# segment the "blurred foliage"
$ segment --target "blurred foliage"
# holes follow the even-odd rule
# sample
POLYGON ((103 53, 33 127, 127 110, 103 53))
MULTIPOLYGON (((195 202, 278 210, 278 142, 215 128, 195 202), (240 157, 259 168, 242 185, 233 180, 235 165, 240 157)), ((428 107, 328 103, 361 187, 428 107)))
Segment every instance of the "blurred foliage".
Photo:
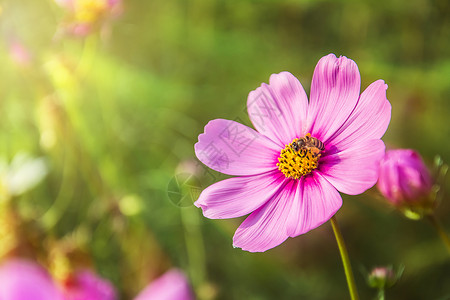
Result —
MULTIPOLYGON (((210 220, 202 217, 199 209, 174 203, 169 184, 177 173, 190 173, 182 164, 192 161, 201 189, 225 177, 196 164, 193 146, 207 121, 217 118, 235 119, 250 124, 245 109, 247 93, 269 79, 270 74, 288 70, 297 76, 308 93, 313 69, 319 58, 331 52, 354 59, 361 72, 363 89, 380 77, 389 85, 388 98, 392 104, 392 121, 384 139, 388 147, 416 148, 429 163, 436 154, 450 162, 450 122, 450 2, 446 0, 318 1, 307 0, 261 1, 190 0, 125 1, 122 17, 83 38, 60 33, 65 11, 51 1, 3 0, 0 4, 1 43, 0 52, 0 156, 10 163, 18 152, 46 159, 48 174, 36 188, 2 202, 1 232, 15 233, 14 254, 33 256, 52 267, 61 253, 71 259, 72 269, 82 264, 91 266, 117 286, 124 299, 130 299, 147 283, 173 264, 188 272, 199 299, 346 299, 348 292, 335 241, 328 223, 263 254, 251 254, 231 247, 231 237, 240 220, 210 220), (14 44, 21 46, 24 52, 17 57, 14 44)), ((345 204, 338 214, 354 268, 393 264, 406 266, 403 276, 387 293, 387 299, 448 299, 450 295, 450 260, 433 229, 425 223, 406 220, 381 201, 374 190, 362 196, 344 197, 345 204)), ((447 192, 437 212, 449 230, 450 205, 447 192)), ((362 300, 374 297, 362 274, 355 273, 362 300)))

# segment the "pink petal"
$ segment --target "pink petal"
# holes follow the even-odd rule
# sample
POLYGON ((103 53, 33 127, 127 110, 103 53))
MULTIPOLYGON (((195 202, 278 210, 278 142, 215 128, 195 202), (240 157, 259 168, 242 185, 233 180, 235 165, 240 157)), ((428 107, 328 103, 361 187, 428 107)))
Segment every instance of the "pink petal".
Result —
POLYGON ((378 139, 382 137, 386 130, 389 124, 391 116, 391 106, 386 97, 386 92, 387 86, 382 79, 374 82, 362 93, 355 109, 347 120, 339 130, 329 139, 328 143, 337 145, 340 148, 346 148, 353 143, 371 139, 378 139))
POLYGON ((321 225, 330 219, 339 209, 342 205, 342 199, 336 188, 331 185, 323 176, 316 172, 313 176, 308 176, 298 181, 296 191, 295 197, 293 197, 293 204, 288 219, 287 233, 291 238, 307 232, 321 225))
POLYGON ((322 158, 320 162, 319 169, 324 176, 335 188, 341 192, 352 195, 360 194, 371 187, 377 182, 379 169, 379 163, 384 155, 385 150, 385 146, 382 140, 377 139, 373 140, 367 140, 357 144, 352 144, 352 146, 344 150, 331 155, 327 155, 322 158))
POLYGON ((192 300, 195 298, 193 294, 187 278, 181 270, 175 269, 171 269, 161 276, 152 282, 133 299, 136 300, 192 300))
POLYGON ((269 174, 265 174, 243 177, 237 177, 228 179, 215 183, 204 190, 201 194, 195 205, 202 208, 204 216, 209 218, 216 219, 230 218, 239 217, 250 213, 257 209, 269 199, 270 199, 279 191, 285 180, 285 176, 277 170, 269 174))
POLYGON ((65 288, 64 292, 66 300, 113 300, 117 299, 116 291, 113 285, 107 280, 102 278, 88 269, 84 269, 77 272, 73 279, 74 279, 73 283, 65 288))
POLYGON ((55 283, 46 270, 37 263, 23 259, 8 259, 0 264, 0 299, 25 300, 33 299, 34 300, 62 300, 63 297, 55 283))
POLYGON ((418 172, 414 169, 404 168, 398 168, 399 179, 404 179, 399 182, 400 187, 404 194, 405 198, 409 199, 413 199, 419 195, 423 194, 428 195, 431 188, 431 185, 424 189, 426 192, 421 191, 421 187, 423 186, 424 179, 424 174, 418 172))
POLYGON ((294 180, 290 180, 287 184, 278 194, 257 210, 248 216, 236 231, 233 240, 233 246, 238 247, 251 252, 263 252, 280 244, 287 239, 287 223, 292 204, 292 198, 295 194, 296 185, 294 180))
POLYGON ((340 128, 353 110, 359 98, 360 86, 360 76, 358 68, 355 62, 345 57, 336 58, 335 54, 330 54, 319 60, 314 72, 311 87, 311 91, 308 115, 309 132, 314 136, 324 142, 335 132, 340 128))
POLYGON ((280 147, 266 137, 246 126, 233 121, 221 119, 217 119, 209 122, 205 127, 205 132, 199 136, 199 141, 195 145, 195 151, 197 158, 207 166, 219 172, 230 175, 253 175, 262 173, 277 169, 276 163, 280 152, 280 147))
POLYGON ((300 137, 304 132, 307 108, 308 104, 307 96, 301 84, 293 75, 288 72, 283 72, 271 75, 269 85, 264 83, 257 89, 249 93, 247 105, 249 116, 257 131, 283 146, 289 143, 296 137, 300 137))
MULTIPOLYGON (((398 166, 397 166, 395 161, 391 160, 382 160, 380 163, 379 175, 378 184, 379 189, 386 198, 391 199, 394 204, 400 203, 402 199, 399 196, 401 195, 400 190, 400 179, 398 166)), ((389 151, 386 152, 389 153, 389 151)))

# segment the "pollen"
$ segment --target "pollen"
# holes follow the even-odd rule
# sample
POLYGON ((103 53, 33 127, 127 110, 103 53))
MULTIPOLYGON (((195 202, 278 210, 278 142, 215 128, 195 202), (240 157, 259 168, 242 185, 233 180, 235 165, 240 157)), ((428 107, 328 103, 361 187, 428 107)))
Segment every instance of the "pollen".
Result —
POLYGON ((301 147, 297 147, 299 139, 294 139, 291 143, 286 146, 280 153, 279 161, 277 164, 279 170, 288 178, 298 179, 303 176, 307 175, 317 168, 319 164, 319 160, 321 156, 321 150, 313 145, 306 145, 301 147))

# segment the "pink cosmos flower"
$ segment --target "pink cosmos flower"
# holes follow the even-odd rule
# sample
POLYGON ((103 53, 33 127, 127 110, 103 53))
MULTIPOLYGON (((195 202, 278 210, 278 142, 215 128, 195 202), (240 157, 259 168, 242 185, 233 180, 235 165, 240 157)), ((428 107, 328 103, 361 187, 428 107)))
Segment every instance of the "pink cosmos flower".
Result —
POLYGON ((32 261, 17 259, 12 259, 1 264, 0 269, 0 300, 50 300, 63 300, 62 296, 50 276, 45 269, 32 261))
POLYGON ((261 252, 277 246, 288 238, 303 234, 319 226, 331 218, 343 204, 339 192, 353 195, 360 194, 375 184, 378 177, 378 163, 384 154, 385 146, 380 139, 386 131, 391 115, 391 106, 386 97, 387 86, 383 80, 374 81, 360 96, 360 76, 356 63, 350 59, 329 54, 319 60, 313 75, 309 102, 301 83, 288 71, 271 75, 269 84, 263 84, 249 94, 247 104, 249 116, 256 130, 230 120, 218 119, 209 121, 195 146, 196 156, 208 167, 225 174, 239 176, 221 181, 210 186, 203 191, 195 205, 202 208, 204 216, 215 219, 232 218, 250 214, 235 232, 232 245, 253 252, 261 252))
POLYGON ((172 269, 167 272, 166 273, 149 284, 134 300, 193 300, 194 298, 190 286, 186 277, 181 271, 176 269, 172 269))
POLYGON ((416 151, 408 149, 399 149, 397 150, 391 150, 387 151, 385 156, 380 163, 380 172, 377 187, 384 196, 388 200, 395 205, 412 204, 420 202, 427 202, 431 192, 433 181, 429 172, 421 157, 416 151))
POLYGON ((110 282, 100 277, 89 270, 82 270, 77 272, 71 280, 67 282, 63 288, 65 300, 113 300, 117 299, 115 288, 113 286, 110 282))

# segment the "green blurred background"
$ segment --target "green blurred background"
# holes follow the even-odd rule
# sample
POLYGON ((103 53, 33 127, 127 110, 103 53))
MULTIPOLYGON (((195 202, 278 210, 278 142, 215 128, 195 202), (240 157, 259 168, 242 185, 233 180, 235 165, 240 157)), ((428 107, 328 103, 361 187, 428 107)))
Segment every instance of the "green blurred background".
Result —
MULTIPOLYGON (((435 154, 450 162, 450 2, 446 0, 315 1, 311 0, 257 1, 160 0, 148 1, 124 1, 122 14, 83 38, 61 33, 61 22, 67 19, 66 12, 50 0, 2 0, 1 5, 0 90, 0 157, 9 164, 19 152, 44 159, 47 176, 34 188, 13 198, 2 213, 0 238, 14 232, 18 242, 12 246, 3 238, 1 255, 8 252, 44 259, 55 273, 65 266, 89 265, 114 283, 124 299, 130 299, 153 278, 171 266, 177 266, 187 272, 199 299, 348 299, 348 291, 336 243, 329 223, 264 253, 253 254, 232 248, 232 234, 242 220, 208 220, 191 204, 201 189, 225 177, 199 165, 192 148, 207 121, 217 118, 233 119, 250 125, 246 110, 246 99, 249 92, 269 79, 270 74, 286 70, 298 77, 308 93, 314 66, 321 57, 329 53, 347 56, 357 62, 362 78, 362 90, 377 79, 384 79, 389 86, 387 94, 392 106, 392 120, 384 139, 389 148, 416 148, 431 166, 435 154), (28 55, 26 61, 15 59, 13 45, 20 45, 28 55)), ((366 285, 364 270, 379 265, 405 265, 405 271, 398 283, 387 291, 387 299, 450 299, 450 259, 438 237, 427 222, 408 220, 384 203, 374 189, 362 196, 344 196, 344 205, 337 215, 350 253, 361 299, 373 299, 377 293, 366 285)), ((450 204, 445 196, 436 214, 450 232, 450 204)))

